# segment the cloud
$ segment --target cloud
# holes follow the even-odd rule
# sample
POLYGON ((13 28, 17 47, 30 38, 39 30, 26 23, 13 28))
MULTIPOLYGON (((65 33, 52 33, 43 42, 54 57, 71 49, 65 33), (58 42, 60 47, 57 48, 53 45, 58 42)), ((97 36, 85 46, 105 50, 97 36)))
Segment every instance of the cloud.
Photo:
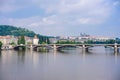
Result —
POLYGON ((77 20, 79 21, 78 22, 82 24, 86 24, 86 23, 90 22, 90 18, 81 18, 77 20))
POLYGON ((23 9, 30 6, 32 3, 31 4, 29 0, 0 0, 0 13, 4 13, 2 14, 14 12, 18 10, 23 9))
POLYGON ((7 24, 19 27, 27 28, 27 29, 35 31, 37 33, 39 33, 45 35, 51 35, 55 34, 56 35, 62 33, 64 30, 66 33, 67 28, 64 23, 62 25, 61 20, 59 22, 58 16, 54 15, 51 16, 46 17, 42 17, 38 16, 26 18, 18 19, 8 18, 10 19, 6 18, 2 19, 2 21, 0 21, 0 23, 7 24))
MULTIPOLYGON (((2 24, 7 24, 24 27, 28 28, 32 30, 34 30, 38 33, 40 32, 43 34, 52 34, 59 33, 57 34, 68 31, 68 29, 74 30, 74 28, 78 27, 76 28, 80 29, 82 24, 82 26, 89 26, 87 25, 95 26, 100 24, 104 24, 108 19, 114 12, 114 10, 119 3, 120 5, 119 1, 107 0, 50 0, 52 1, 46 0, 11 0, 7 2, 7 0, 2 2, 2 5, 0 5, 0 12, 5 12, 9 14, 9 12, 14 12, 15 10, 17 14, 17 10, 21 9, 21 10, 26 8, 27 7, 35 6, 41 10, 42 8, 44 12, 44 16, 42 15, 34 15, 33 13, 33 16, 24 18, 7 18, 5 17, 1 20, 0 21, 2 24)), ((31 11, 28 11, 28 15, 30 12, 31 11)), ((33 11, 35 10, 30 10, 33 11)), ((27 12, 27 9, 26 10, 27 12)))
POLYGON ((120 1, 117 1, 113 2, 113 4, 114 6, 119 5, 120 5, 120 1))
POLYGON ((0 8, 0 12, 2 13, 6 13, 15 11, 21 8, 19 7, 17 7, 13 5, 6 4, 4 5, 0 8))
POLYGON ((46 12, 48 14, 54 14, 60 17, 59 20, 60 18, 67 19, 65 18, 63 17, 67 17, 67 18, 68 21, 72 19, 74 21, 76 21, 81 18, 81 19, 85 18, 83 19, 88 18, 86 19, 90 18, 88 19, 93 21, 87 21, 86 24, 90 22, 97 21, 93 23, 95 24, 102 23, 112 14, 113 6, 114 8, 115 4, 118 4, 118 2, 114 2, 110 0, 111 1, 101 0, 75 0, 69 1, 71 0, 65 0, 55 1, 53 0, 53 2, 47 2, 47 0, 43 1, 44 2, 36 0, 37 4, 41 4, 40 5, 39 7, 43 8, 46 12), (43 4, 45 5, 42 5, 43 4))

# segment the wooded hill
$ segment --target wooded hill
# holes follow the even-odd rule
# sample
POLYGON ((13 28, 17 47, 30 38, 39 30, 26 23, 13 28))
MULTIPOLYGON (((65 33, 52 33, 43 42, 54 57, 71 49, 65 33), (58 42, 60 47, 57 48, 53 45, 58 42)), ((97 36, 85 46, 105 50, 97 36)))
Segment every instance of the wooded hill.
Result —
POLYGON ((45 42, 49 43, 49 38, 47 36, 43 36, 39 34, 37 34, 34 32, 27 29, 13 26, 7 25, 0 25, 0 36, 12 35, 17 36, 23 36, 34 37, 34 35, 37 35, 40 41, 38 42, 41 43, 47 43, 45 42))
POLYGON ((35 34, 33 31, 29 31, 28 29, 22 28, 18 27, 20 28, 16 27, 7 25, 0 25, 0 35, 3 36, 9 35, 20 36, 24 35, 25 36, 33 37, 35 34))

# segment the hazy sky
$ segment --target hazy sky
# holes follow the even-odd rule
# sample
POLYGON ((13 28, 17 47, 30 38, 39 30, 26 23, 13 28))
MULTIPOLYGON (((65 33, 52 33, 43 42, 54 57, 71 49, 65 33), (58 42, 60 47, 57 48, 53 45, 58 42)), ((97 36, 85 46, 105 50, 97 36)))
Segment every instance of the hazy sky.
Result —
POLYGON ((89 35, 113 36, 120 37, 120 0, 0 0, 0 24, 7 25, 12 25, 20 27, 23 27, 34 31, 37 33, 45 35, 57 36, 64 35, 72 36, 76 36, 80 35, 81 32, 91 34, 89 35))

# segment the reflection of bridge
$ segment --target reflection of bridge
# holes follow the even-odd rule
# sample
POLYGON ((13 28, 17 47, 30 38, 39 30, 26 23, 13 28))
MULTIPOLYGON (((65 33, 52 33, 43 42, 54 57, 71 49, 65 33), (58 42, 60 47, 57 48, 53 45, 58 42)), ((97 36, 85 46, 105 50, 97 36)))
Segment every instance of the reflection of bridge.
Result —
POLYGON ((1 49, 4 50, 12 49, 14 48, 10 45, 2 45, 1 49))
POLYGON ((106 46, 113 47, 115 52, 117 52, 119 47, 120 47, 120 44, 41 44, 37 45, 19 45, 15 46, 15 48, 24 46, 28 48, 36 49, 37 51, 37 48, 42 47, 44 47, 48 49, 53 49, 54 51, 59 50, 62 48, 69 47, 77 47, 82 49, 86 51, 88 50, 88 48, 96 46, 106 46))

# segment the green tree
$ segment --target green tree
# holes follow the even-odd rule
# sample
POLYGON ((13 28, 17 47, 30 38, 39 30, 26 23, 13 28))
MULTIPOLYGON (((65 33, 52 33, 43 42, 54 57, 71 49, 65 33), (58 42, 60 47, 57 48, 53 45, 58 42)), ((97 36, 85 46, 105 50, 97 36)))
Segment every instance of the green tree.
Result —
POLYGON ((0 40, 0 50, 2 46, 2 42, 0 40))
POLYGON ((50 41, 48 37, 46 39, 46 43, 49 44, 50 44, 50 41))
MULTIPOLYGON (((27 29, 14 26, 6 25, 0 25, 0 35, 3 36, 9 35, 18 36, 23 36, 21 35, 27 36, 33 38, 36 34, 39 39, 39 44, 42 44, 44 41, 46 44, 46 38, 47 40, 48 45, 49 43, 48 37, 49 38, 48 36, 44 36, 39 34, 37 34, 34 32, 27 29)), ((21 42, 21 41, 20 40, 20 42, 21 42)))
POLYGON ((115 42, 115 40, 111 39, 107 40, 106 39, 106 44, 114 44, 115 42))
POLYGON ((58 44, 81 44, 81 42, 69 41, 70 40, 63 41, 59 41, 59 40, 55 43, 58 44))
POLYGON ((19 36, 23 35, 31 37, 34 37, 35 33, 34 32, 24 28, 20 28, 19 26, 19 28, 14 26, 6 25, 0 25, 0 35, 5 36, 6 35, 10 35, 19 36))
POLYGON ((15 45, 15 42, 13 41, 10 43, 8 44, 12 45, 15 45))
POLYGON ((21 44, 25 44, 25 37, 24 36, 20 36, 18 39, 18 44, 20 45, 21 44))
POLYGON ((91 40, 88 40, 83 42, 86 44, 91 44, 95 43, 91 40))

